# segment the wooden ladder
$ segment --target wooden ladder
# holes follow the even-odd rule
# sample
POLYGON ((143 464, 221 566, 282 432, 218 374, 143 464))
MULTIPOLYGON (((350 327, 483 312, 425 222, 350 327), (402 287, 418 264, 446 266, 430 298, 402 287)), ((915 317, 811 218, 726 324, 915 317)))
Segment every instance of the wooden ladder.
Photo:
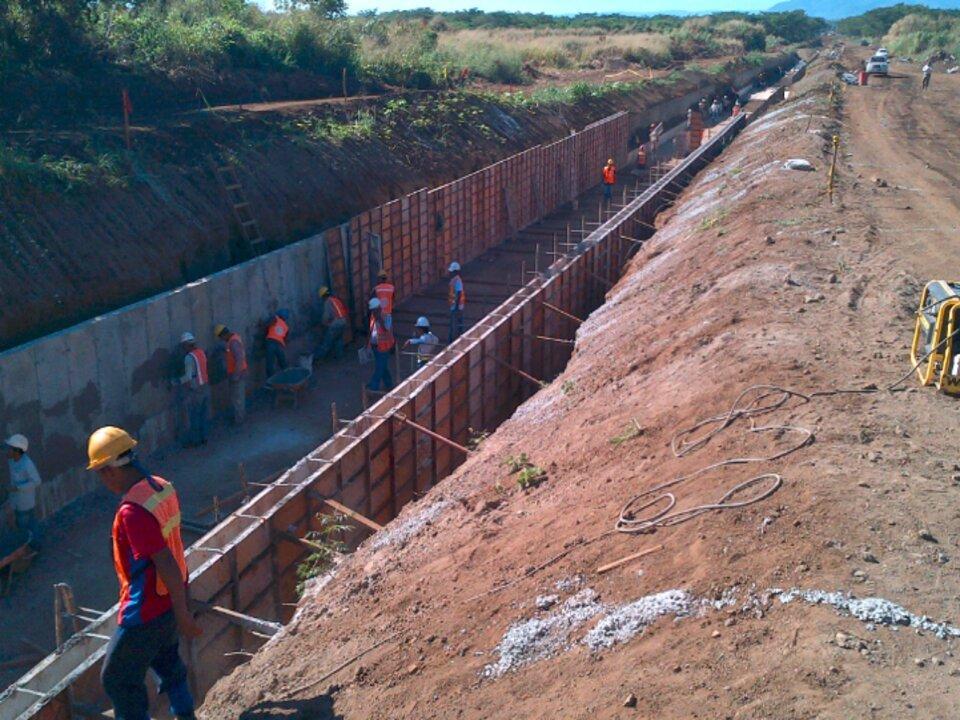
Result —
POLYGON ((233 164, 215 166, 217 175, 231 205, 234 217, 241 229, 241 234, 253 255, 260 254, 265 249, 266 241, 263 237, 258 223, 252 212, 251 207, 233 164))

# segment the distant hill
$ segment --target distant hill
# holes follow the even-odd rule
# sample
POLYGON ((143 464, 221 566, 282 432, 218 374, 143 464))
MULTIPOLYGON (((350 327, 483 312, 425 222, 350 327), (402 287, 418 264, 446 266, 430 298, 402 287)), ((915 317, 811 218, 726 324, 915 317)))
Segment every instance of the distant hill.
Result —
MULTIPOLYGON (((808 15, 833 20, 859 15, 876 8, 892 6, 897 3, 887 0, 783 0, 768 9, 773 12, 804 10, 808 15)), ((931 0, 922 4, 935 9, 960 9, 960 0, 931 0)))

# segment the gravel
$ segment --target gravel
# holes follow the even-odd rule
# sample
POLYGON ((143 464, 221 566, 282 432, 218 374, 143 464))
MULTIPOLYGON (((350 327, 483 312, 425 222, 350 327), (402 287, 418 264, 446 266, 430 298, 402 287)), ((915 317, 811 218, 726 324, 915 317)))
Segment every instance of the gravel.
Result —
POLYGON ((441 500, 398 522, 393 522, 376 534, 371 545, 375 550, 390 546, 403 546, 424 527, 429 525, 440 516, 445 509, 451 505, 449 501, 441 500))
POLYGON ((701 609, 702 603, 685 591, 673 589, 643 597, 636 601, 609 609, 592 630, 587 633, 582 642, 593 651, 607 649, 616 644, 627 642, 659 618, 668 615, 679 617, 687 616, 701 609))
POLYGON ((598 600, 597 592, 587 587, 569 598, 561 605, 548 615, 534 618, 514 624, 507 631, 494 651, 499 657, 497 662, 486 665, 480 674, 486 678, 495 678, 528 664, 548 658, 570 647, 569 636, 576 629, 603 611, 604 607, 598 600))
POLYGON ((859 599, 851 595, 840 592, 828 592, 820 590, 804 590, 795 588, 785 591, 781 590, 773 591, 775 595, 782 603, 786 604, 799 599, 811 604, 820 604, 833 606, 841 615, 849 615, 871 625, 904 626, 931 632, 941 639, 960 637, 960 629, 945 623, 934 622, 925 616, 913 614, 898 604, 885 599, 875 597, 859 599))

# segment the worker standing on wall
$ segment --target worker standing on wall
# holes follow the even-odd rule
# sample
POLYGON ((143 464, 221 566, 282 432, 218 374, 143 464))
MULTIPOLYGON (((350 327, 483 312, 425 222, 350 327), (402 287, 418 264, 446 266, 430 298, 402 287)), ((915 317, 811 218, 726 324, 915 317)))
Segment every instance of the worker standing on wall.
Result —
POLYGON ((417 319, 415 327, 419 336, 409 339, 404 343, 404 347, 416 346, 417 350, 417 363, 418 367, 425 365, 435 355, 439 348, 440 344, 439 338, 432 332, 428 318, 422 316, 417 319))
POLYGON ((616 167, 613 159, 609 158, 602 171, 603 191, 604 200, 608 203, 612 201, 612 191, 616 181, 616 167))
POLYGON ((120 587, 118 626, 107 648, 101 673, 102 684, 113 705, 117 720, 144 720, 150 716, 145 676, 151 668, 160 679, 160 693, 167 693, 171 714, 182 720, 195 718, 193 700, 188 685, 186 668, 179 654, 179 634, 189 639, 201 636, 202 630, 193 618, 188 605, 188 573, 180 530, 180 505, 173 485, 143 469, 133 454, 137 442, 122 429, 108 426, 93 432, 88 441, 88 469, 96 471, 105 487, 121 497, 112 528, 113 560, 120 587))
POLYGON ((461 265, 455 261, 448 266, 448 272, 450 277, 448 289, 448 302, 450 313, 449 344, 451 343, 464 332, 464 315, 466 296, 461 275, 461 265))
POLYGON ((319 289, 318 293, 322 306, 319 321, 323 329, 323 334, 320 342, 314 352, 314 360, 323 360, 332 352, 335 359, 340 359, 343 355, 344 342, 343 338, 347 325, 347 320, 349 315, 347 307, 340 299, 333 295, 326 285, 319 289))
POLYGON ((372 295, 380 301, 380 307, 384 322, 387 329, 392 331, 392 313, 395 295, 395 287, 392 283, 388 282, 388 275, 386 271, 382 269, 378 272, 378 284, 374 287, 372 295))
POLYGON ((189 426, 185 446, 189 447, 202 445, 207 442, 208 432, 210 396, 209 389, 209 379, 206 355, 202 349, 197 347, 195 338, 191 332, 185 332, 181 337, 181 345, 184 350, 184 372, 179 381, 183 390, 189 426))
POLYGON ((289 312, 285 309, 279 309, 268 326, 266 336, 266 372, 268 380, 279 370, 287 368, 286 350, 285 350, 287 338, 289 334, 289 312))
POLYGON ((384 390, 392 390, 393 382, 389 368, 390 356, 395 344, 394 338, 391 331, 384 325, 380 302, 376 297, 369 300, 370 319, 368 343, 374 357, 374 373, 366 388, 375 391, 380 390, 382 384, 384 390))
POLYGON ((248 372, 248 363, 245 349, 241 336, 222 324, 215 326, 215 335, 225 345, 225 353, 224 353, 231 405, 234 425, 240 426, 245 419, 246 405, 246 380, 248 372))
POLYGON ((30 534, 30 546, 36 550, 40 547, 41 531, 36 512, 36 493, 41 483, 41 479, 34 463, 27 453, 30 444, 23 434, 14 434, 5 440, 15 522, 17 529, 30 534))

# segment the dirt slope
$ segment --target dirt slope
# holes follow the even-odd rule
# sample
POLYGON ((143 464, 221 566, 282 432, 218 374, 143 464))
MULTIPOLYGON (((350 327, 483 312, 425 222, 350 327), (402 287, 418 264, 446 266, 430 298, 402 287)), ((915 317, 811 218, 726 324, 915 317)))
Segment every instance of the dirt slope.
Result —
MULTIPOLYGON (((803 441, 802 430, 750 433, 744 419, 681 459, 670 451, 673 434, 705 417, 725 412, 752 383, 781 385, 803 393, 890 383, 908 371, 907 351, 919 279, 946 273, 959 244, 953 236, 912 234, 914 225, 946 227, 960 218, 954 186, 928 205, 905 187, 937 187, 936 169, 955 151, 957 79, 937 76, 933 92, 921 101, 914 78, 844 92, 845 110, 830 108, 823 69, 804 81, 806 91, 753 126, 691 187, 600 308, 580 328, 576 353, 564 374, 526 404, 456 474, 404 512, 377 540, 367 543, 307 599, 288 630, 211 692, 202 711, 205 718, 845 718, 956 717, 960 696, 949 688, 960 667, 945 628, 886 627, 798 599, 784 605, 769 589, 825 590, 886 599, 937 621, 956 621, 960 584, 954 569, 958 531, 954 400, 908 381, 906 392, 832 395, 790 402, 754 422, 810 429, 812 441, 776 461, 729 466, 698 475, 672 488, 679 509, 715 501, 735 484, 762 473, 778 473, 784 484, 770 498, 744 508, 704 514, 651 535, 607 534, 628 497, 726 458, 771 456, 803 441), (522 451, 548 472, 548 481, 524 493, 502 463, 522 451), (925 147, 907 164, 901 153, 913 122, 932 123, 949 149, 925 147), (830 135, 839 129, 845 152, 834 206, 823 195, 830 135), (599 576, 598 565, 662 543, 662 551, 599 576), (352 656, 384 639, 375 650, 316 686, 304 688, 352 656), (783 170, 787 157, 809 158, 816 172, 783 170), (885 128, 881 135, 848 131, 871 121, 885 128), (643 433, 615 445, 610 439, 629 435, 635 419, 643 433), (864 168, 889 182, 877 188, 864 168)), ((865 618, 898 612, 881 603, 853 608, 865 618)))

